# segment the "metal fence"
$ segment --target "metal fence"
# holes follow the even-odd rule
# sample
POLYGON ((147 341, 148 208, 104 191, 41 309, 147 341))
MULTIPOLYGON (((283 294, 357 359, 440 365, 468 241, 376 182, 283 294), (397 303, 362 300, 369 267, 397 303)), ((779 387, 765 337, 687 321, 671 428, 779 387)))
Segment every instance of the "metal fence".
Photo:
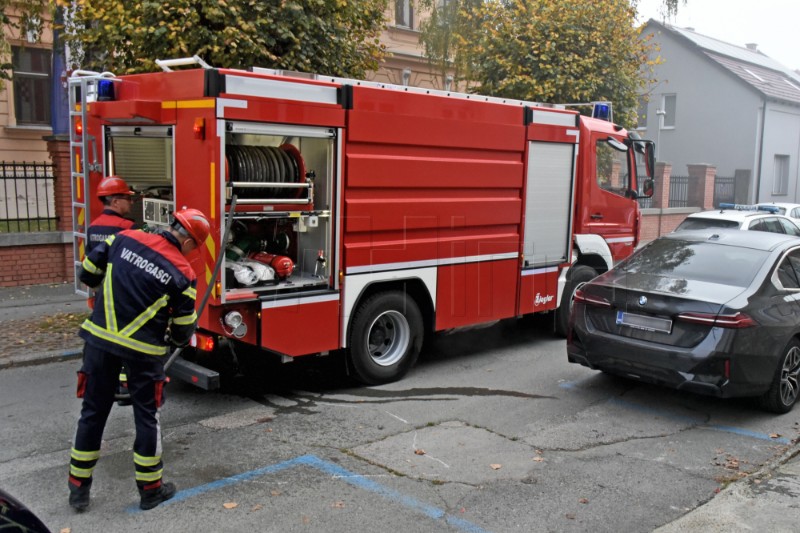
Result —
MULTIPOLYGON (((670 176, 670 183, 669 207, 701 207, 699 206, 689 206, 688 194, 689 188, 689 176, 670 176)), ((715 176, 713 205, 717 206, 721 203, 735 203, 736 181, 735 177, 729 177, 715 176)), ((639 204, 640 208, 648 208, 652 207, 652 198, 639 198, 639 204)))
POLYGON ((713 206, 718 207, 722 203, 735 203, 736 193, 735 187, 736 181, 734 177, 722 177, 718 176, 715 178, 713 206))
POLYGON ((673 208, 688 207, 689 187, 689 176, 670 176, 670 182, 669 203, 668 207, 673 208))
POLYGON ((20 162, 0 162, 0 233, 21 232, 51 231, 56 229, 53 168, 52 163, 20 162))

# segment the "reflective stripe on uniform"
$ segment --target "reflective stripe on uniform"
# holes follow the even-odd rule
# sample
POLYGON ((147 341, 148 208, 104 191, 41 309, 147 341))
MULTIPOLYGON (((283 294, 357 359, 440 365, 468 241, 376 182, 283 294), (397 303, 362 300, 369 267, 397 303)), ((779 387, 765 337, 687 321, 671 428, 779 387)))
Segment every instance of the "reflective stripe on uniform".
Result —
POLYGON ((105 329, 93 323, 88 318, 81 327, 93 335, 103 340, 117 344, 124 347, 150 355, 159 356, 164 356, 167 352, 167 347, 154 345, 142 342, 105 329))
POLYGON ((161 460, 161 456, 155 456, 151 457, 145 456, 140 455, 134 452, 134 460, 135 464, 146 467, 150 467, 157 466, 161 460))
POLYGON ((152 482, 157 481, 161 479, 163 474, 163 469, 160 469, 154 472, 142 472, 136 471, 135 476, 136 481, 148 482, 152 482))
POLYGON ((72 448, 71 451, 71 458, 80 461, 90 461, 99 459, 100 455, 100 451, 82 451, 72 448))
POLYGON ((193 300, 196 300, 196 289, 190 286, 182 293, 193 300))
POLYGON ((157 300, 123 329, 119 332, 123 337, 128 337, 140 329, 143 325, 157 314, 159 310, 166 306, 168 301, 168 295, 164 295, 157 300))
POLYGON ((113 295, 112 272, 112 265, 109 265, 107 274, 104 280, 103 295, 104 305, 105 321, 108 331, 113 332, 117 332, 116 316, 114 306, 113 295))
POLYGON ((91 478, 93 471, 94 467, 88 468, 80 468, 70 464, 70 474, 75 477, 80 478, 91 478))
POLYGON ((195 311, 190 315, 182 316, 173 318, 172 322, 177 325, 185 326, 193 324, 197 319, 197 315, 195 311))
POLYGON ((82 263, 83 269, 91 274, 96 275, 100 275, 104 272, 91 262, 87 256, 82 263))

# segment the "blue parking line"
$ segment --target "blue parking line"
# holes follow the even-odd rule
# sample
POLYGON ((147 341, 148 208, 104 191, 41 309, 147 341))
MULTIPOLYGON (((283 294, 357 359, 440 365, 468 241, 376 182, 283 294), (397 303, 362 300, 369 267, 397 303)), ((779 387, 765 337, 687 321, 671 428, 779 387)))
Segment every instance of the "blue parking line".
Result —
POLYGON ((789 439, 781 437, 774 438, 767 434, 757 432, 732 426, 713 424, 704 424, 701 419, 682 415, 678 415, 665 410, 648 407, 638 404, 617 398, 610 398, 609 403, 616 404, 629 409, 645 412, 664 418, 676 421, 697 425, 698 428, 731 433, 748 437, 786 445, 791 444, 789 439))
MULTIPOLYGON (((332 476, 337 476, 343 481, 353 486, 379 495, 386 499, 400 504, 414 511, 435 520, 443 520, 448 524, 462 531, 469 533, 488 533, 486 530, 468 521, 447 513, 439 508, 427 504, 393 489, 384 486, 374 481, 350 471, 334 463, 323 460, 313 455, 304 455, 284 462, 271 465, 232 476, 199 486, 177 492, 173 498, 165 502, 161 506, 171 505, 205 493, 265 475, 300 466, 309 466, 332 476)), ((138 506, 131 506, 126 511, 133 514, 141 512, 138 506)))

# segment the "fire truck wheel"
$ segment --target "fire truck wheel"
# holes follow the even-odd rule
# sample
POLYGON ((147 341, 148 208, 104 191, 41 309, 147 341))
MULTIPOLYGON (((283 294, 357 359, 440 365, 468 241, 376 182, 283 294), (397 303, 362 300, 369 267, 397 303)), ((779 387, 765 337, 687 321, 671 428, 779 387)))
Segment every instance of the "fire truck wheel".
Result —
POLYGON ((557 312, 556 325, 556 333, 561 336, 566 337, 568 330, 569 316, 572 306, 574 295, 578 289, 598 275, 597 271, 591 267, 584 265, 579 265, 570 269, 569 277, 566 283, 559 308, 557 312))
POLYGON ((422 317, 419 308, 414 300, 401 292, 385 292, 372 295, 360 306, 353 319, 349 341, 349 355, 352 366, 359 380, 366 384, 375 385, 399 380, 409 371, 416 361, 422 346, 424 334, 422 317))

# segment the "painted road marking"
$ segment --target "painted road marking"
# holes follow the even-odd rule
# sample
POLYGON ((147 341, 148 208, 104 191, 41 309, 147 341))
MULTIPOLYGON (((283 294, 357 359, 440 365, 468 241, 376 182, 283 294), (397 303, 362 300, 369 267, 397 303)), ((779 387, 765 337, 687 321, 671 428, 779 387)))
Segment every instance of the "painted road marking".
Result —
MULTIPOLYGON (((636 410, 664 418, 687 423, 694 425, 699 429, 705 429, 735 434, 748 437, 786 445, 791 444, 791 440, 783 437, 774 438, 766 434, 732 426, 713 424, 705 424, 699 419, 673 413, 666 410, 649 407, 617 398, 609 398, 609 402, 629 409, 636 410)), ((595 376, 591 376, 577 381, 559 383, 559 387, 566 390, 573 390, 580 387, 581 383, 595 376)))
MULTIPOLYGON (((452 515, 436 507, 427 504, 400 492, 382 485, 366 477, 352 472, 334 463, 323 460, 313 455, 305 455, 284 462, 271 465, 232 476, 199 486, 177 492, 173 498, 161 504, 161 506, 171 505, 203 494, 208 492, 266 475, 301 466, 311 467, 353 486, 381 496, 390 501, 398 503, 411 510, 434 520, 444 520, 447 524, 467 533, 488 533, 486 530, 468 521, 452 515)), ((141 512, 138 506, 131 506, 126 511, 133 514, 141 512)))

